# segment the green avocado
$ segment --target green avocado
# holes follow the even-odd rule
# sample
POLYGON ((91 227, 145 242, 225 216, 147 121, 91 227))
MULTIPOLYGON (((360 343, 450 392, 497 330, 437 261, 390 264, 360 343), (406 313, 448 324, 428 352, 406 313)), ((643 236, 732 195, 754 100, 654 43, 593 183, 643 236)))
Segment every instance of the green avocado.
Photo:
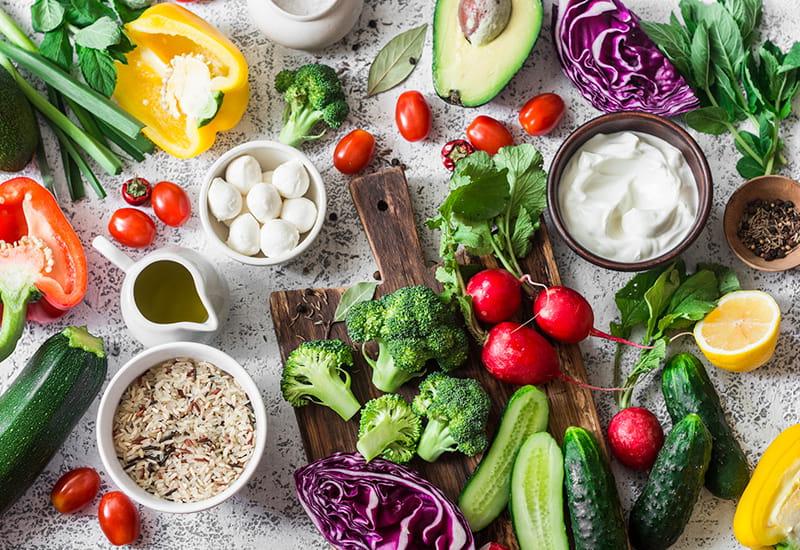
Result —
POLYGON ((460 1, 470 4, 481 4, 473 0, 437 0, 435 10, 433 29, 433 76, 436 93, 447 102, 467 107, 476 107, 487 103, 500 93, 521 68, 533 49, 541 30, 543 11, 541 0, 510 0, 511 10, 507 25, 496 35, 496 22, 487 22, 488 34, 496 37, 481 45, 475 39, 470 43, 463 33, 459 18, 460 1))
POLYGON ((34 153, 39 140, 38 126, 32 108, 12 77, 6 70, 0 68, 0 95, 3 99, 3 105, 0 111, 0 171, 16 172, 21 170, 28 164, 34 153))

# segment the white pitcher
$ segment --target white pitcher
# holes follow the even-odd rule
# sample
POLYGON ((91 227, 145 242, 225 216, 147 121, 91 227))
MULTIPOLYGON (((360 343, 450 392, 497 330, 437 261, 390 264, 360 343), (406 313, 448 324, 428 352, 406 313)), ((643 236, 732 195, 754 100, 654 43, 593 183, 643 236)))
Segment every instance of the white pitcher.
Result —
POLYGON ((93 247, 125 273, 120 296, 122 317, 133 336, 145 346, 150 347, 165 343, 179 341, 206 342, 218 333, 228 314, 230 303, 229 289, 225 280, 208 261, 195 251, 186 248, 173 246, 164 247, 152 252, 135 262, 103 236, 97 236, 93 241, 93 247), (151 265, 160 261, 172 262, 180 265, 190 274, 194 284, 194 290, 205 308, 208 317, 203 322, 185 321, 165 323, 156 322, 145 316, 136 300, 135 291, 135 283, 142 273, 151 265))

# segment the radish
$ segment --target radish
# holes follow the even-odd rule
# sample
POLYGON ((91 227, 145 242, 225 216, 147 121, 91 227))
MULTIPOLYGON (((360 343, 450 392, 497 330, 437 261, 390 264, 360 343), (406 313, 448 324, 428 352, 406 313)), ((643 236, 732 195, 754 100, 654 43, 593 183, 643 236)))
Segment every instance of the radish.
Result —
POLYGON ((533 308, 533 313, 537 324, 544 333, 557 341, 570 344, 575 344, 584 340, 589 336, 593 336, 642 349, 651 349, 651 346, 645 346, 607 334, 594 328, 594 313, 589 303, 583 296, 573 289, 561 286, 553 286, 545 289, 537 295, 533 308))
POLYGON ((472 299, 472 304, 476 317, 482 322, 489 324, 497 324, 511 319, 519 309, 522 301, 521 284, 514 275, 504 269, 487 269, 478 273, 471 278, 466 288, 466 292, 472 299))
POLYGON ((608 428, 609 445, 614 456, 623 464, 631 469, 644 471, 651 469, 664 442, 664 436, 662 428, 658 420, 653 413, 646 409, 637 407, 630 407, 622 410, 613 417, 608 428))

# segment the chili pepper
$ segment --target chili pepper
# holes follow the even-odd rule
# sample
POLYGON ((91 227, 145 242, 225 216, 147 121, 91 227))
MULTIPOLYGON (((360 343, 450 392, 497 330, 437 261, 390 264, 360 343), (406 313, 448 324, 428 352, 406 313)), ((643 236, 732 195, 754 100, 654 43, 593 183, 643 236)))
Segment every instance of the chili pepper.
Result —
POLYGON ((443 163, 446 169, 453 171, 459 161, 475 152, 474 146, 467 141, 462 139, 457 139, 449 142, 444 146, 441 152, 443 163))
POLYGON ((32 179, 21 177, 0 183, 0 300, 3 304, 2 325, 0 329, 0 362, 8 357, 14 350, 24 328, 26 317, 38 320, 53 319, 81 302, 86 292, 88 279, 85 254, 81 242, 51 193, 32 179))
POLYGON ((139 206, 149 202, 151 195, 151 184, 145 179, 138 176, 127 181, 123 184, 121 192, 124 200, 129 204, 133 206, 139 206))

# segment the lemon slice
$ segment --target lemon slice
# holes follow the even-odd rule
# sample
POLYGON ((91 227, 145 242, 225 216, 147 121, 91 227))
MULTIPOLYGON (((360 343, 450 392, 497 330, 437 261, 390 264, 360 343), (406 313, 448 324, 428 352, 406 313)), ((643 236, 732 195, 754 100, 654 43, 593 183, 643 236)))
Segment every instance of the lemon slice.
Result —
POLYGON ((740 372, 752 371, 768 362, 774 353, 778 339, 781 314, 778 304, 769 294, 759 291, 737 291, 723 297, 716 308, 694 327, 694 335, 696 342, 707 359, 714 365, 725 370, 740 372))

